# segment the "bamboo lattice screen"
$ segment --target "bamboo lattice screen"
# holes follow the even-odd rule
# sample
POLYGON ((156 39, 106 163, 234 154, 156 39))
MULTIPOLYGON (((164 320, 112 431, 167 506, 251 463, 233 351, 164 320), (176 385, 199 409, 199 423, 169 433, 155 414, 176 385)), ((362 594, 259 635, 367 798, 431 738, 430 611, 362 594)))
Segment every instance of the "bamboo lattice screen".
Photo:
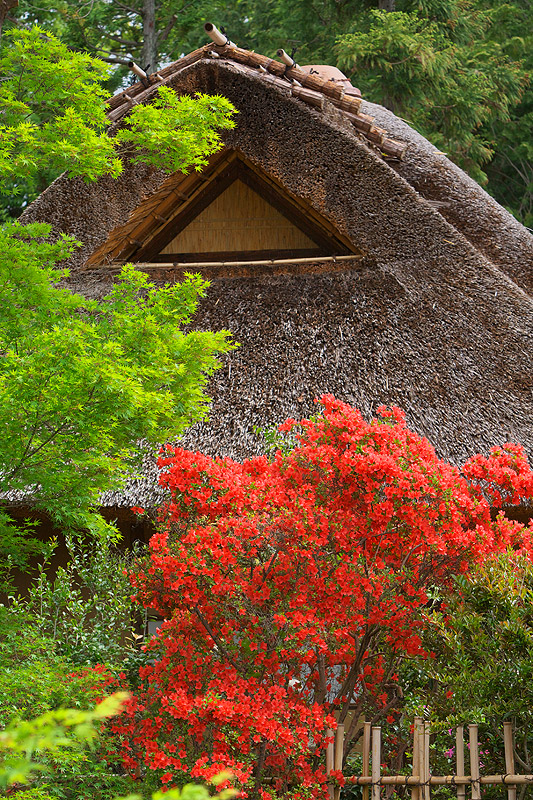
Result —
MULTIPOLYGON (((473 800, 481 800, 481 790, 484 785, 499 785, 505 788, 507 800, 517 800, 517 786, 533 783, 533 775, 515 775, 512 722, 504 722, 504 737, 505 775, 480 775, 478 725, 468 725, 469 772, 466 771, 465 756, 465 732, 463 726, 457 727, 455 741, 455 773, 451 775, 432 775, 430 768, 430 723, 417 716, 414 721, 412 775, 382 775, 381 752, 381 728, 364 722, 362 757, 362 770, 360 775, 345 777, 346 784, 362 785, 363 800, 380 800, 384 787, 405 787, 410 793, 411 800, 430 800, 432 787, 441 786, 451 787, 459 800, 469 797, 473 800)), ((344 725, 339 725, 335 732, 329 731, 332 740, 326 752, 326 773, 342 769, 344 741, 344 725)), ((330 785, 331 800, 340 800, 340 787, 330 785)))

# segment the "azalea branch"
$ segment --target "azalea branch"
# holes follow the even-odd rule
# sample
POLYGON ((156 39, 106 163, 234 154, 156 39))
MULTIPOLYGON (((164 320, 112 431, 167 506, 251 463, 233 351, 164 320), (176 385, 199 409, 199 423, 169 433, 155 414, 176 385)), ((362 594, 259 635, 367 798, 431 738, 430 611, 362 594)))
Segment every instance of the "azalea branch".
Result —
POLYGON ((192 607, 192 609, 202 625, 213 640, 220 652, 239 674, 239 668, 236 662, 228 652, 225 646, 220 639, 215 633, 210 625, 198 607, 199 606, 192 607))

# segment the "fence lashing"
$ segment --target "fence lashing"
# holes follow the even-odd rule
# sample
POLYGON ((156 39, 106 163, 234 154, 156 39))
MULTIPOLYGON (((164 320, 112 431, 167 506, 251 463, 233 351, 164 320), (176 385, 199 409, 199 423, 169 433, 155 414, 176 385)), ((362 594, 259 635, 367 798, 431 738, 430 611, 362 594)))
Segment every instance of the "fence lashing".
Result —
MULTIPOLYGON (((487 785, 504 785, 507 790, 507 800, 517 800, 517 786, 533 783, 533 775, 515 774, 512 722, 504 722, 503 732, 505 765, 506 773, 501 775, 480 775, 478 724, 468 724, 469 752, 469 775, 465 771, 465 755, 464 726, 457 726, 455 738, 456 751, 455 756, 456 770, 454 775, 432 775, 430 769, 430 723, 419 717, 415 717, 413 729, 412 775, 382 775, 381 754, 381 728, 365 721, 363 729, 361 775, 345 776, 345 782, 362 786, 362 800, 381 800, 381 791, 383 787, 404 786, 410 788, 411 800, 431 800, 431 787, 448 785, 455 789, 458 800, 465 800, 467 786, 471 791, 471 800, 481 800, 481 787, 487 785)), ((344 749, 344 725, 339 725, 335 732, 329 728, 326 733, 330 739, 326 752, 326 774, 342 770, 344 749)), ((331 800, 340 800, 340 788, 331 782, 328 787, 331 800)))

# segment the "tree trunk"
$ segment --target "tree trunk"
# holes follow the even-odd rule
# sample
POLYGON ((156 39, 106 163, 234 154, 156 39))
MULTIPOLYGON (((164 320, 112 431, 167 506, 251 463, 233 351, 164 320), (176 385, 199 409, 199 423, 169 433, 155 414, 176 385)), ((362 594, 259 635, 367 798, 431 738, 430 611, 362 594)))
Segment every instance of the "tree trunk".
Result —
POLYGON ((149 74, 157 71, 158 63, 158 47, 156 25, 156 0, 143 0, 143 10, 142 14, 143 22, 143 38, 142 61, 141 67, 149 74))
POLYGON ((378 0, 378 8, 387 12, 391 12, 395 11, 395 0, 378 0))
POLYGON ((18 0, 0 0, 0 39, 1 41, 2 30, 4 22, 10 10, 18 6, 18 0))

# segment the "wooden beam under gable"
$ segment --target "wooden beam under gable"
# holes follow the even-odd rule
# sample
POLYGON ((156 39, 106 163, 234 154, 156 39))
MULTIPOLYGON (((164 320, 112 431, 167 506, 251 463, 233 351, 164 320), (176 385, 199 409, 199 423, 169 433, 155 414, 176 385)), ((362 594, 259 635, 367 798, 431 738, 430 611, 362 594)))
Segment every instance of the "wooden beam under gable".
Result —
MULTIPOLYGON (((135 261, 156 261, 160 259, 168 261, 170 253, 162 254, 163 250, 203 211, 233 183, 238 179, 255 192, 313 242, 317 245, 317 255, 342 255, 355 251, 330 230, 324 229, 285 194, 263 179, 260 173, 251 169, 239 159, 235 159, 221 171, 214 175, 187 200, 180 205, 178 211, 167 223, 162 225, 146 244, 134 253, 135 261)), ((157 213, 163 216, 160 208, 157 213)))
MULTIPOLYGON (((315 221, 316 225, 320 228, 330 233, 332 237, 344 244, 347 253, 360 253, 348 237, 338 231, 335 225, 328 219, 319 213, 312 205, 302 198, 285 192, 286 196, 298 207, 305 216, 315 221)), ((240 160, 244 163, 249 170, 257 174, 267 184, 271 185, 274 190, 283 193, 283 187, 272 177, 258 168, 244 156, 240 156, 240 160)))
POLYGON ((237 158, 237 152, 228 150, 222 150, 210 157, 207 167, 200 173, 194 172, 190 173, 178 172, 171 174, 156 191, 132 211, 126 223, 112 230, 103 244, 91 255, 86 264, 86 268, 119 261, 123 263, 139 248, 131 244, 135 240, 140 241, 144 247, 160 227, 158 216, 164 217, 168 222, 178 213, 183 202, 182 193, 187 198, 191 197, 200 187, 237 158))
POLYGON ((339 240, 338 236, 333 236, 316 224, 314 220, 299 207, 296 203, 292 202, 288 195, 276 190, 272 184, 265 180, 259 172, 251 169, 241 161, 239 167, 239 178, 280 211, 298 228, 306 235, 323 248, 325 255, 338 255, 347 254, 354 251, 339 240))
MULTIPOLYGON (((149 208, 143 222, 143 230, 137 229, 137 238, 143 242, 141 250, 155 252, 156 245, 152 246, 154 240, 161 241, 162 230, 167 230, 176 225, 175 220, 186 213, 189 208, 194 207, 198 202, 199 214, 201 210, 201 199, 205 193, 209 194, 211 186, 220 186, 219 180, 221 175, 231 168, 236 161, 237 155, 234 151, 226 152, 225 158, 219 158, 201 173, 194 172, 185 176, 178 184, 169 186, 168 190, 165 195, 149 208), (162 226, 157 224, 156 214, 168 220, 162 226)), ((144 260, 139 250, 131 252, 135 261, 144 260)), ((207 204, 212 201, 208 199, 207 204)))

